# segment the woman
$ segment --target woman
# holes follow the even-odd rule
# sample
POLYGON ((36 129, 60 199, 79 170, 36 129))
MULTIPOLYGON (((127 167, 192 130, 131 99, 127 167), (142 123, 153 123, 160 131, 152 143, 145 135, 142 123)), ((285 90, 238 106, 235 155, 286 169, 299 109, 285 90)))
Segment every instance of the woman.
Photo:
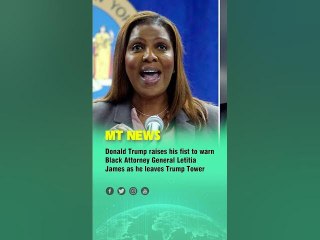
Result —
POLYGON ((168 135, 186 133, 190 136, 198 132, 202 132, 217 135, 218 123, 218 108, 192 96, 188 83, 183 64, 183 47, 180 35, 175 25, 168 19, 156 13, 149 11, 142 11, 130 17, 120 30, 117 39, 114 56, 113 75, 113 82, 110 90, 106 96, 100 99, 95 101, 93 110, 94 122, 98 122, 108 128, 142 129, 147 118, 153 115, 158 115, 164 122, 165 127, 164 133, 168 135))

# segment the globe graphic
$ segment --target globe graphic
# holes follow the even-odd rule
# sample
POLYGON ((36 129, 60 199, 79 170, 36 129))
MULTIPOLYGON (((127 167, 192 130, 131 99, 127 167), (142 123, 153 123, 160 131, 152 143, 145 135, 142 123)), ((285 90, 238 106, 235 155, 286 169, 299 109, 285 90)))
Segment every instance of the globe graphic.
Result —
POLYGON ((204 214, 189 208, 175 205, 159 204, 152 205, 148 205, 136 208, 117 214, 109 219, 97 229, 96 234, 98 240, 226 240, 226 231, 218 226, 211 218, 204 214))

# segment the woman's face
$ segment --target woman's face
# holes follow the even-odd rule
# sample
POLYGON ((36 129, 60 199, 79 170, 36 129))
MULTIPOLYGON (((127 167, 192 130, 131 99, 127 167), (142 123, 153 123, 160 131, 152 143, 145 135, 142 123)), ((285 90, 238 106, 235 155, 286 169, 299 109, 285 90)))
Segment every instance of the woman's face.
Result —
POLYGON ((144 98, 150 98, 157 97, 162 95, 166 96, 166 91, 171 79, 172 74, 174 70, 174 50, 168 33, 164 27, 153 24, 142 24, 134 27, 129 38, 128 44, 125 57, 125 66, 128 77, 135 91, 135 93, 144 98))

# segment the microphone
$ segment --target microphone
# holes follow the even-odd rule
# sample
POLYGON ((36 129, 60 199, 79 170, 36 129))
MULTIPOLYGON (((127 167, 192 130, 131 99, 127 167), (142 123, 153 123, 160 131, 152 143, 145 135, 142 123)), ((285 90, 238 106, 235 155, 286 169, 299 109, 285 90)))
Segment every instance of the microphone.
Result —
POLYGON ((145 129, 149 131, 154 131, 158 130, 162 131, 164 126, 164 122, 163 121, 158 115, 153 115, 146 119, 145 124, 145 129))

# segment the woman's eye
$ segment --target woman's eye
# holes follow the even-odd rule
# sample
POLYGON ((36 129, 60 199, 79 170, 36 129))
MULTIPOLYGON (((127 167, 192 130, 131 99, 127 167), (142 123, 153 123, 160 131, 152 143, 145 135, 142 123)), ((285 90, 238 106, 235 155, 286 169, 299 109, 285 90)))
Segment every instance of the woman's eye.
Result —
POLYGON ((163 50, 163 51, 167 50, 167 46, 164 44, 160 44, 157 46, 159 50, 163 50))
POLYGON ((134 44, 131 49, 133 51, 139 51, 143 49, 143 48, 141 44, 134 44))

